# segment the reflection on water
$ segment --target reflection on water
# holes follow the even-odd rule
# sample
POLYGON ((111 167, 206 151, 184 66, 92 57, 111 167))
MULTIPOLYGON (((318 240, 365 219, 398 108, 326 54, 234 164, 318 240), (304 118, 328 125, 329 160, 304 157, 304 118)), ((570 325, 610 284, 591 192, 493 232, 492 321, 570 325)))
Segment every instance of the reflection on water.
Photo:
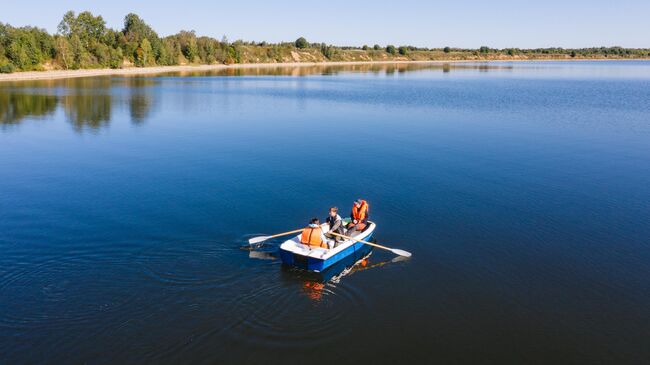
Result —
POLYGON ((378 269, 386 265, 395 264, 402 262, 408 261, 408 258, 398 256, 391 259, 380 261, 374 261, 371 256, 373 254, 369 254, 362 259, 349 266, 344 266, 341 268, 333 268, 333 272, 321 274, 317 273, 309 273, 292 269, 287 269, 302 281, 301 292, 313 301, 321 301, 326 295, 334 294, 337 286, 344 278, 358 272, 374 269, 378 269))
POLYGON ((109 125, 112 119, 112 114, 115 107, 124 104, 128 106, 129 114, 134 125, 142 124, 148 117, 155 100, 151 95, 150 87, 157 84, 155 80, 140 78, 124 78, 94 77, 63 80, 37 81, 31 81, 0 86, 0 125, 6 126, 20 124, 24 119, 37 118, 52 114, 59 108, 63 111, 65 118, 77 132, 98 130, 109 125), (118 92, 125 88, 127 92, 118 92))
POLYGON ((21 123, 24 119, 40 117, 54 113, 58 107, 62 109, 67 120, 76 132, 97 130, 110 125, 113 110, 117 105, 124 104, 128 106, 131 123, 138 126, 146 121, 156 101, 151 89, 159 83, 159 77, 249 76, 287 76, 334 75, 342 73, 369 73, 391 75, 424 70, 439 70, 446 73, 456 70, 477 70, 481 72, 512 69, 512 65, 486 64, 466 64, 452 63, 438 64, 414 63, 412 64, 367 64, 320 66, 298 66, 226 68, 212 71, 182 72, 174 72, 153 76, 119 77, 95 77, 58 80, 47 80, 16 82, 0 84, 0 123, 5 126, 21 123))
POLYGON ((64 109, 68 120, 73 126, 76 131, 81 131, 85 128, 93 129, 97 129, 103 126, 107 126, 110 120, 111 112, 111 96, 108 94, 98 95, 78 94, 74 94, 63 97, 63 103, 64 109))
POLYGON ((424 70, 449 72, 452 70, 480 70, 484 71, 493 70, 510 70, 514 66, 506 64, 451 63, 400 63, 392 64, 376 63, 374 64, 342 64, 325 66, 321 65, 288 66, 268 67, 255 67, 225 68, 217 70, 207 71, 188 71, 167 73, 164 75, 177 76, 298 76, 321 75, 335 75, 343 73, 370 73, 391 75, 397 73, 402 73, 420 71, 424 70))
POLYGON ((150 91, 150 87, 158 84, 154 80, 143 78, 127 78, 125 80, 129 87, 129 100, 128 102, 131 120, 133 124, 142 124, 147 118, 153 106, 153 98, 150 91))
MULTIPOLYGON (((351 257, 345 258, 323 272, 308 272, 288 266, 283 266, 283 272, 286 274, 285 279, 294 286, 298 287, 301 294, 314 301, 322 301, 326 295, 336 295, 336 286, 345 278, 357 272, 373 269, 377 269, 390 264, 396 264, 401 262, 408 261, 408 258, 397 256, 390 259, 378 260, 376 261, 372 259, 372 251, 361 259, 356 261, 351 257)), ((246 245, 239 248, 243 250, 249 251, 249 259, 278 261, 277 248, 274 245, 253 247, 246 245)))
MULTIPOLYGON (((383 260, 373 260, 372 251, 361 259, 356 261, 348 257, 335 264, 324 272, 308 272, 290 267, 284 267, 284 271, 295 278, 300 284, 301 293, 305 295, 310 299, 316 301, 322 300, 324 296, 336 294, 335 290, 337 286, 344 278, 348 277, 357 272, 373 269, 378 269, 386 265, 396 264, 410 260, 408 258, 399 256, 383 260)), ((260 255, 253 255, 251 250, 251 258, 261 259, 260 255)))
POLYGON ((0 92, 0 124, 4 126, 9 125, 17 124, 27 117, 41 117, 53 113, 56 109, 58 101, 56 96, 48 95, 27 94, 17 93, 8 93, 0 92))
POLYGON ((67 120, 73 127, 76 131, 80 132, 85 129, 94 130, 108 125, 111 119, 111 113, 112 105, 110 89, 112 81, 108 78, 83 78, 75 79, 65 80, 65 85, 68 92, 60 98, 67 120))

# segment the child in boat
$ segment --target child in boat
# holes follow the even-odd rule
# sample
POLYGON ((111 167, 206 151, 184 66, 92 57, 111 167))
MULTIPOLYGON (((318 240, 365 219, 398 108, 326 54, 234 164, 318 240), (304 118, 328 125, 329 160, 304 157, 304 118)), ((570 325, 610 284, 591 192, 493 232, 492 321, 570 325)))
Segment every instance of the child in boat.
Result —
POLYGON ((325 235, 326 237, 335 240, 334 248, 338 245, 338 242, 345 240, 338 236, 334 235, 331 233, 344 234, 344 230, 342 218, 338 214, 338 207, 330 207, 329 214, 325 222, 329 225, 329 231, 325 235))

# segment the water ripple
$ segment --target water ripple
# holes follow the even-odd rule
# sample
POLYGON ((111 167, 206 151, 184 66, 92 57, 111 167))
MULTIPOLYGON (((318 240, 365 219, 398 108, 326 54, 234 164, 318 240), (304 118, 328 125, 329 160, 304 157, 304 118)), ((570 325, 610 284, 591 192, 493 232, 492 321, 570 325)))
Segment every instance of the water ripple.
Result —
MULTIPOLYGON (((129 268, 120 261, 107 258, 100 258, 102 254, 92 254, 88 252, 80 252, 72 256, 52 256, 29 263, 15 264, 0 275, 0 297, 13 299, 0 306, 0 327, 21 330, 32 328, 42 328, 55 329, 70 328, 97 320, 98 316, 111 312, 120 312, 131 306, 137 295, 136 289, 123 291, 117 296, 111 289, 115 279, 115 273, 128 273, 120 278, 126 284, 130 279, 129 268), (101 272, 111 272, 114 274, 102 275, 101 272), (30 303, 22 306, 21 303, 30 303)), ((130 308, 130 313, 138 310, 130 308)), ((133 287, 125 284, 126 288, 133 287)))
POLYGON ((220 288, 235 284, 244 269, 233 260, 233 256, 239 253, 235 246, 209 240, 187 240, 177 241, 161 242, 142 251, 137 257, 136 262, 142 269, 146 276, 157 285, 161 284, 168 287, 190 287, 194 289, 220 288))
POLYGON ((262 346, 281 347, 307 346, 334 341, 354 330, 345 324, 350 322, 352 314, 349 308, 354 306, 356 311, 369 307, 362 289, 342 281, 337 282, 329 281, 324 283, 314 279, 311 275, 295 270, 280 270, 279 275, 261 275, 250 278, 245 292, 231 299, 228 307, 232 312, 228 314, 237 320, 225 333, 234 341, 242 341, 262 346))

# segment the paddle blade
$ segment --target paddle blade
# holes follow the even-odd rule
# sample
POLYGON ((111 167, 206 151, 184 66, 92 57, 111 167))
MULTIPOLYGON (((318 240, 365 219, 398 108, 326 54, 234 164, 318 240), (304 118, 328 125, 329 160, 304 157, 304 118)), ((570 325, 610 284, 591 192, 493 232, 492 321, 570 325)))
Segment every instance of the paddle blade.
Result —
POLYGON ((405 257, 410 257, 413 255, 409 252, 404 250, 396 249, 389 250, 397 255, 405 257))
POLYGON ((254 245, 252 244, 257 244, 265 241, 272 237, 270 236, 258 236, 260 237, 256 237, 249 239, 249 244, 254 245))
POLYGON ((410 259, 407 257, 402 256, 398 255, 394 257, 394 258, 390 260, 390 263, 398 263, 407 261, 410 259))
POLYGON ((249 253, 249 258, 251 258, 263 260, 274 260, 277 258, 269 252, 251 250, 249 253))

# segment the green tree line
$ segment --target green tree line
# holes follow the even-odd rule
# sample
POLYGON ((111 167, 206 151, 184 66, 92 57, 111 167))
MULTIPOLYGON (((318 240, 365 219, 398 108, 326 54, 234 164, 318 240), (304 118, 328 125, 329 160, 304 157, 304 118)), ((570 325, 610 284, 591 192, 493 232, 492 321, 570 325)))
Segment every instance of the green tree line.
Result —
POLYGON ((33 27, 13 27, 8 24, 0 23, 0 66, 2 72, 40 70, 44 69, 44 64, 49 63, 59 68, 68 69, 103 68, 120 68, 130 64, 135 66, 174 65, 181 63, 238 63, 238 54, 237 43, 231 45, 225 38, 220 41, 209 37, 197 37, 194 31, 183 31, 171 36, 161 37, 136 14, 129 14, 125 17, 123 29, 119 30, 108 28, 104 19, 87 11, 76 14, 69 10, 58 25, 56 34, 50 35, 45 30, 33 27))
POLYGON ((122 30, 108 28, 102 16, 86 11, 76 14, 70 10, 63 17, 57 28, 57 33, 52 35, 43 29, 30 26, 18 27, 0 23, 0 72, 7 72, 52 69, 118 68, 134 66, 140 67, 160 65, 232 63, 255 62, 279 62, 295 60, 294 52, 298 51, 309 56, 306 60, 315 61, 338 60, 435 59, 489 59, 501 56, 527 58, 650 58, 650 49, 633 49, 618 47, 600 47, 576 49, 551 48, 537 49, 524 49, 516 48, 496 49, 484 46, 478 49, 442 48, 424 48, 405 45, 398 46, 390 45, 385 46, 339 47, 322 43, 310 43, 302 36, 295 41, 276 44, 237 41, 231 43, 225 37, 220 40, 204 36, 197 36, 194 31, 183 31, 162 38, 142 18, 132 13, 125 16, 122 30))

